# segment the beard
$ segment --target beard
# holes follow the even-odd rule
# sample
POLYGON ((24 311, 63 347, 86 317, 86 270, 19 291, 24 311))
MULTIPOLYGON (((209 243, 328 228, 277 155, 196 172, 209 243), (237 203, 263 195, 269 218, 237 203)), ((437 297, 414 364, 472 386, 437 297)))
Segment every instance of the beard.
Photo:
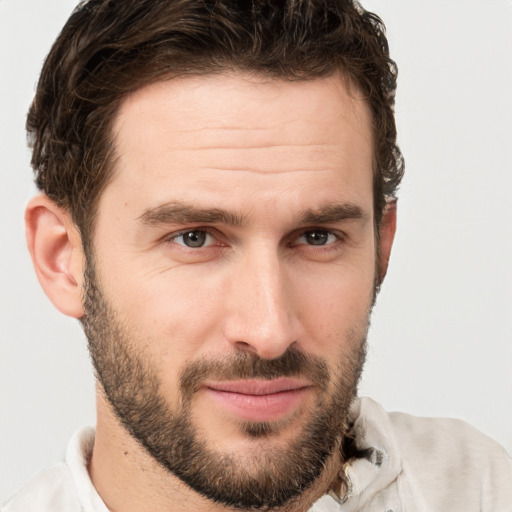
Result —
POLYGON ((150 355, 141 350, 139 340, 127 330, 126 324, 106 300, 95 277, 94 266, 89 264, 85 275, 84 302, 85 314, 82 321, 97 379, 118 420, 130 434, 151 456, 160 465, 198 493, 211 500, 236 509, 255 509, 268 510, 288 505, 310 488, 323 472, 329 459, 341 448, 341 442, 347 430, 350 406, 357 394, 357 387, 365 360, 368 317, 361 332, 351 334, 348 340, 340 340, 341 345, 348 347, 331 375, 325 360, 309 355, 292 346, 277 359, 264 359, 251 352, 237 351, 230 357, 201 359, 188 363, 180 373, 180 405, 172 409, 164 395, 156 367, 150 355), (236 426, 245 437, 260 440, 252 453, 235 454, 219 452, 209 445, 192 420, 194 400, 203 382, 208 379, 227 380, 249 378, 273 379, 285 376, 306 377, 318 392, 307 419, 294 439, 281 443, 272 442, 287 426, 286 420, 273 422, 240 421, 236 426))

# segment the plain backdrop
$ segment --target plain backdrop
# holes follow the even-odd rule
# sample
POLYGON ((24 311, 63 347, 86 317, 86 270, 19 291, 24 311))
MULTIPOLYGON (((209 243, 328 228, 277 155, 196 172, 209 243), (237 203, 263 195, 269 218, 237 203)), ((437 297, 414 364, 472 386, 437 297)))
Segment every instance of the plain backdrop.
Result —
MULTIPOLYGON (((401 410, 420 415, 451 416, 465 419, 512 450, 512 200, 512 0, 366 0, 363 5, 381 15, 387 26, 392 55, 399 65, 399 87, 396 110, 400 144, 406 159, 407 174, 400 192, 398 231, 389 273, 374 312, 370 336, 370 351, 360 394, 372 396, 390 410, 401 410)), ((62 458, 68 438, 81 425, 95 423, 94 381, 80 324, 59 314, 40 290, 24 245, 23 207, 34 191, 24 130, 25 114, 32 97, 43 58, 75 4, 72 0, 0 0, 0 206, 1 210, 0 383, 0 503, 42 467, 62 458)))

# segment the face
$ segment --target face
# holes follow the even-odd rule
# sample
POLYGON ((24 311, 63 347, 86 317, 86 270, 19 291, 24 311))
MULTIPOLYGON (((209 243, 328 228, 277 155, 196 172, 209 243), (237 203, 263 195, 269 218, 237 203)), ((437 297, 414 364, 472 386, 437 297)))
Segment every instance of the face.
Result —
POLYGON ((84 324, 98 377, 117 416, 128 432, 142 443, 154 459, 202 495, 234 507, 280 506, 309 487, 317 479, 326 460, 339 446, 364 359, 364 346, 375 286, 376 250, 373 216, 371 119, 366 103, 337 76, 313 81, 292 83, 238 75, 175 79, 145 87, 123 102, 115 126, 117 157, 114 176, 100 199, 91 254, 88 259, 84 324))

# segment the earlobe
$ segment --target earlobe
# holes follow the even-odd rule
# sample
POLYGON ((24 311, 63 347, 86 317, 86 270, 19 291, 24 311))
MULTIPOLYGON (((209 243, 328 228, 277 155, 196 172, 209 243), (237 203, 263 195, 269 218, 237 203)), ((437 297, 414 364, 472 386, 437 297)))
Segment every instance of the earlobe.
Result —
POLYGON ((397 214, 397 203, 396 198, 387 202, 383 214, 380 226, 380 237, 379 260, 379 284, 381 284, 386 276, 392 247, 396 230, 397 214))
POLYGON ((27 206, 25 214, 25 223, 27 243, 38 279, 46 294, 58 310, 67 315, 76 318, 82 317, 84 313, 82 302, 82 285, 84 265, 84 258, 81 241, 80 234, 73 222, 69 212, 57 206, 51 199, 44 195, 40 195, 33 198, 27 206))

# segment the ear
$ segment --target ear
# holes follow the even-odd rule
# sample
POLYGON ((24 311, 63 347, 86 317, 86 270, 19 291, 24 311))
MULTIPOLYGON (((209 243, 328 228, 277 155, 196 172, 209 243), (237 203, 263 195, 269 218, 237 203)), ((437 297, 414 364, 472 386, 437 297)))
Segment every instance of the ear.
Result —
POLYGON ((73 222, 69 212, 59 207, 49 198, 45 195, 40 195, 33 198, 28 204, 25 215, 26 239, 36 273, 39 281, 46 294, 57 309, 66 315, 76 318, 83 317, 82 293, 83 275, 85 259, 83 253, 80 234, 73 222))
POLYGON ((386 276, 392 247, 396 230, 397 214, 397 202, 395 198, 386 203, 383 214, 379 230, 380 230, 379 266, 379 284, 381 284, 386 276))

